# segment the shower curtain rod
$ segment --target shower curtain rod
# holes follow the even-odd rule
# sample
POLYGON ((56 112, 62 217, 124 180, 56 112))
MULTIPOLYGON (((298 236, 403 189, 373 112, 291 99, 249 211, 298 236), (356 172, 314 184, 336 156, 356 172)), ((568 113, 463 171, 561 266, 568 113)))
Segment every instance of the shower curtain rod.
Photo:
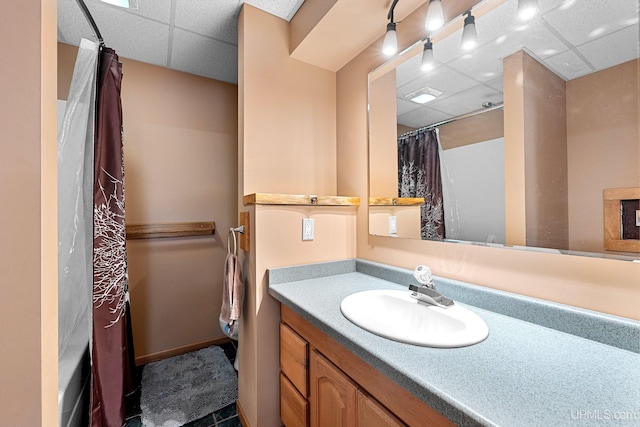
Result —
POLYGON ((443 125, 457 121, 463 119, 472 117, 477 115, 495 110, 504 108, 503 102, 493 104, 487 107, 454 117, 420 128, 410 131, 400 135, 399 138, 412 135, 424 131, 433 129, 443 125))
POLYGON ((89 10, 83 0, 75 0, 82 11, 86 19, 92 28, 93 31, 98 40, 100 47, 105 47, 105 44, 101 34, 89 10))

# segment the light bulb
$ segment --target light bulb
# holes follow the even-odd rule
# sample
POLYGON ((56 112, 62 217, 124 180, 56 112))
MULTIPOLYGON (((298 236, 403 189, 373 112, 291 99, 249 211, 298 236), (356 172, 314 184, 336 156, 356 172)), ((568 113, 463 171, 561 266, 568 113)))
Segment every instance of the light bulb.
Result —
POLYGON ((397 42, 396 27, 396 23, 390 22, 387 26, 387 31, 384 40, 383 44, 382 51, 385 56, 390 56, 394 55, 397 51, 397 42))
POLYGON ((443 11, 442 4, 440 0, 431 0, 429 4, 425 21, 425 29, 429 31, 434 31, 442 27, 444 23, 444 16, 443 11))
POLYGON ((519 21, 526 21, 531 19, 538 14, 539 10, 538 0, 518 0, 517 14, 519 21))
POLYGON ((474 48, 477 44, 477 34, 475 24, 475 19, 469 11, 467 16, 464 20, 464 25, 461 43, 462 50, 470 50, 474 48))
POLYGON ((432 42, 428 39, 424 46, 421 63, 421 70, 426 71, 432 71, 435 65, 435 60, 432 46, 432 42))

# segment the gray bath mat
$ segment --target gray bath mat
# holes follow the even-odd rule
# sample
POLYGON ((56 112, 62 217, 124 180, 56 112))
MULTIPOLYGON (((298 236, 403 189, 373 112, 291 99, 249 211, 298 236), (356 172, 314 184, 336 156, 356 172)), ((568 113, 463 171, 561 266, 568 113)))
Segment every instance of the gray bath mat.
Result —
POLYGON ((204 349, 152 363, 145 366, 142 372, 140 405, 142 413, 142 425, 146 427, 177 427, 198 419, 229 405, 237 400, 237 374, 220 347, 213 346, 204 349))

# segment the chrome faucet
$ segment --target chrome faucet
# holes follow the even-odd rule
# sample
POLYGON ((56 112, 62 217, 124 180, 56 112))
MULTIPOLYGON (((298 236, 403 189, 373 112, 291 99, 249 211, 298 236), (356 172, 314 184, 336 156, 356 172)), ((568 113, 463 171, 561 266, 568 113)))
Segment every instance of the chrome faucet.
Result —
POLYGON ((419 285, 410 284, 409 289, 412 297, 420 301, 443 308, 447 308, 453 306, 454 302, 450 299, 443 296, 435 290, 431 271, 429 267, 420 264, 414 271, 414 278, 421 284, 419 285))

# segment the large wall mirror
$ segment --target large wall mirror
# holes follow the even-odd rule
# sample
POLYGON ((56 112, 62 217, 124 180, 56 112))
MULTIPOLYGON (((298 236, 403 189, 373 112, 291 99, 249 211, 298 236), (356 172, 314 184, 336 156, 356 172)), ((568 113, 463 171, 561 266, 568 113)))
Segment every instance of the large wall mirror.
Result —
POLYGON ((517 16, 517 0, 486 0, 473 7, 478 43, 474 50, 464 51, 461 46, 462 15, 369 74, 369 234, 401 238, 428 239, 628 260, 638 259, 640 210, 637 199, 628 201, 627 218, 619 217, 625 233, 615 239, 630 239, 632 245, 607 248, 604 194, 613 189, 627 189, 625 194, 636 194, 640 190, 639 27, 638 2, 627 0, 539 0, 539 13, 531 20, 522 22, 517 16), (422 69, 423 46, 430 40, 435 60, 426 71, 422 69))

